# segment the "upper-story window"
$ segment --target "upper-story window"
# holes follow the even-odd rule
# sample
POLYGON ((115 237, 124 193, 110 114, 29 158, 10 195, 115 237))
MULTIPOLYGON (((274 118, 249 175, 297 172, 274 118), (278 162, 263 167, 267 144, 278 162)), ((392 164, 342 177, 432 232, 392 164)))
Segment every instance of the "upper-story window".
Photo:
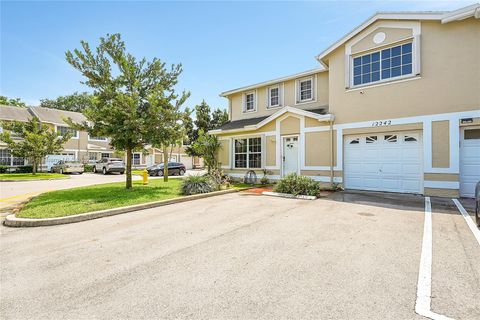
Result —
POLYGON ((253 92, 249 92, 244 94, 244 112, 252 112, 256 111, 256 94, 253 90, 253 92))
POLYGON ((88 138, 89 140, 96 141, 106 141, 107 139, 106 137, 98 136, 90 136, 89 134, 88 138))
POLYGON ((273 108, 281 106, 281 90, 280 85, 278 85, 274 86, 268 87, 267 91, 268 95, 267 107, 269 108, 273 108))
POLYGON ((411 75, 413 74, 412 43, 408 43, 391 47, 367 54, 359 56, 353 58, 353 86, 357 86, 411 75))
POLYGON ((72 134, 72 138, 74 139, 78 139, 79 135, 78 131, 69 127, 63 126, 57 126, 57 132, 60 136, 64 136, 65 134, 70 133, 72 134))
POLYGON ((310 101, 314 99, 314 92, 313 77, 307 77, 309 78, 305 78, 297 80, 297 103, 305 102, 310 101))

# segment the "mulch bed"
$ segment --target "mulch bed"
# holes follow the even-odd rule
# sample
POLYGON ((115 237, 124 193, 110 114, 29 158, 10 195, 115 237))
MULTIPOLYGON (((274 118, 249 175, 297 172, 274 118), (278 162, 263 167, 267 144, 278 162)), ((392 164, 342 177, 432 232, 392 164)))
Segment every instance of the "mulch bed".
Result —
POLYGON ((264 187, 257 187, 245 190, 244 192, 258 194, 262 195, 262 192, 267 191, 272 191, 273 189, 273 187, 271 186, 268 186, 264 187))

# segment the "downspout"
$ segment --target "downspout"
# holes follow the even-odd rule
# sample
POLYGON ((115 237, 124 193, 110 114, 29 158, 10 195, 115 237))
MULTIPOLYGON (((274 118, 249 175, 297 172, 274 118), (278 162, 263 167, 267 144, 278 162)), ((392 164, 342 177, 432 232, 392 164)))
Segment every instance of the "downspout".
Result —
POLYGON ((330 124, 330 131, 329 129, 330 135, 330 185, 333 189, 334 185, 334 145, 333 126, 333 120, 334 122, 333 115, 329 122, 330 124))

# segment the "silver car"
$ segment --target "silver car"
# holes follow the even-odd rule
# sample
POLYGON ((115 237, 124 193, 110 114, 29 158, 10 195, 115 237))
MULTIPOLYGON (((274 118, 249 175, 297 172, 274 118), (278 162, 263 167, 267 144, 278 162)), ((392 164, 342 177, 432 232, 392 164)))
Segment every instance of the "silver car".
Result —
POLYGON ((58 173, 62 174, 67 173, 77 173, 82 174, 84 171, 84 166, 82 163, 74 161, 70 161, 60 160, 51 167, 50 171, 53 173, 58 173))
POLYGON ((123 160, 119 158, 105 158, 96 162, 93 169, 93 172, 97 173, 108 174, 106 173, 118 172, 122 175, 125 171, 125 164, 123 160))

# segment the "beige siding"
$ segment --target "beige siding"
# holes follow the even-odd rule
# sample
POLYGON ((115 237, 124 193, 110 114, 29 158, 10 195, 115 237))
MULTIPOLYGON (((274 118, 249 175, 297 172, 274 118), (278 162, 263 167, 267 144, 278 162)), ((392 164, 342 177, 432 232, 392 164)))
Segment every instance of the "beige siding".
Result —
POLYGON ((432 168, 448 168, 450 164, 449 158, 450 153, 449 138, 449 121, 432 121, 432 168))
POLYGON ((274 136, 267 136, 265 139, 265 148, 266 166, 275 166, 276 164, 276 137, 274 136))
POLYGON ((453 189, 447 189, 429 188, 424 188, 424 195, 427 196, 445 197, 450 198, 458 198, 459 196, 459 190, 453 189))
POLYGON ((459 181, 459 176, 458 174, 454 174, 434 173, 424 173, 424 180, 433 181, 459 181))
POLYGON ((477 110, 480 105, 480 42, 480 22, 472 18, 460 22, 445 24, 433 21, 422 21, 421 26, 421 77, 412 80, 371 87, 364 87, 363 94, 358 90, 345 91, 345 64, 344 47, 340 47, 327 57, 329 65, 330 112, 334 114, 336 124, 352 122, 404 117, 473 110, 477 110), (457 63, 460 56, 463 63, 457 63))
POLYGON ((364 38, 352 46, 352 54, 373 49, 378 46, 373 42, 373 38, 376 34, 381 32, 385 33, 385 41, 380 45, 387 45, 398 41, 403 40, 409 37, 412 37, 412 29, 392 28, 388 28, 382 27, 373 31, 364 38))
POLYGON ((299 119, 295 117, 288 117, 286 118, 280 122, 280 129, 281 135, 299 134, 300 132, 300 119, 299 119))
MULTIPOLYGON (((331 158, 330 154, 331 146, 331 142, 330 131, 323 131, 317 132, 305 133, 305 162, 306 166, 330 166, 331 158)), ((334 155, 334 167, 336 164, 336 130, 333 131, 334 155)))
POLYGON ((229 165, 230 153, 230 141, 228 140, 220 140, 221 148, 219 151, 218 160, 218 161, 220 164, 221 165, 229 165))
POLYGON ((422 130, 423 128, 423 124, 421 123, 411 123, 413 124, 397 125, 386 126, 374 127, 357 128, 349 129, 344 129, 343 132, 344 135, 358 134, 381 133, 386 132, 409 131, 422 130))
MULTIPOLYGON (((271 115, 280 109, 280 107, 274 108, 267 108, 267 90, 268 86, 263 86, 254 90, 250 90, 240 93, 236 93, 229 96, 231 107, 231 121, 250 118, 262 117, 271 115), (257 98, 257 111, 253 112, 243 113, 243 94, 255 90, 257 98)), ((279 83, 283 91, 283 103, 281 107, 286 106, 291 106, 303 109, 314 109, 320 107, 328 106, 328 96, 329 92, 328 87, 328 72, 321 72, 314 75, 315 87, 315 100, 311 102, 298 104, 296 102, 296 91, 295 86, 297 79, 290 80, 279 83)))

